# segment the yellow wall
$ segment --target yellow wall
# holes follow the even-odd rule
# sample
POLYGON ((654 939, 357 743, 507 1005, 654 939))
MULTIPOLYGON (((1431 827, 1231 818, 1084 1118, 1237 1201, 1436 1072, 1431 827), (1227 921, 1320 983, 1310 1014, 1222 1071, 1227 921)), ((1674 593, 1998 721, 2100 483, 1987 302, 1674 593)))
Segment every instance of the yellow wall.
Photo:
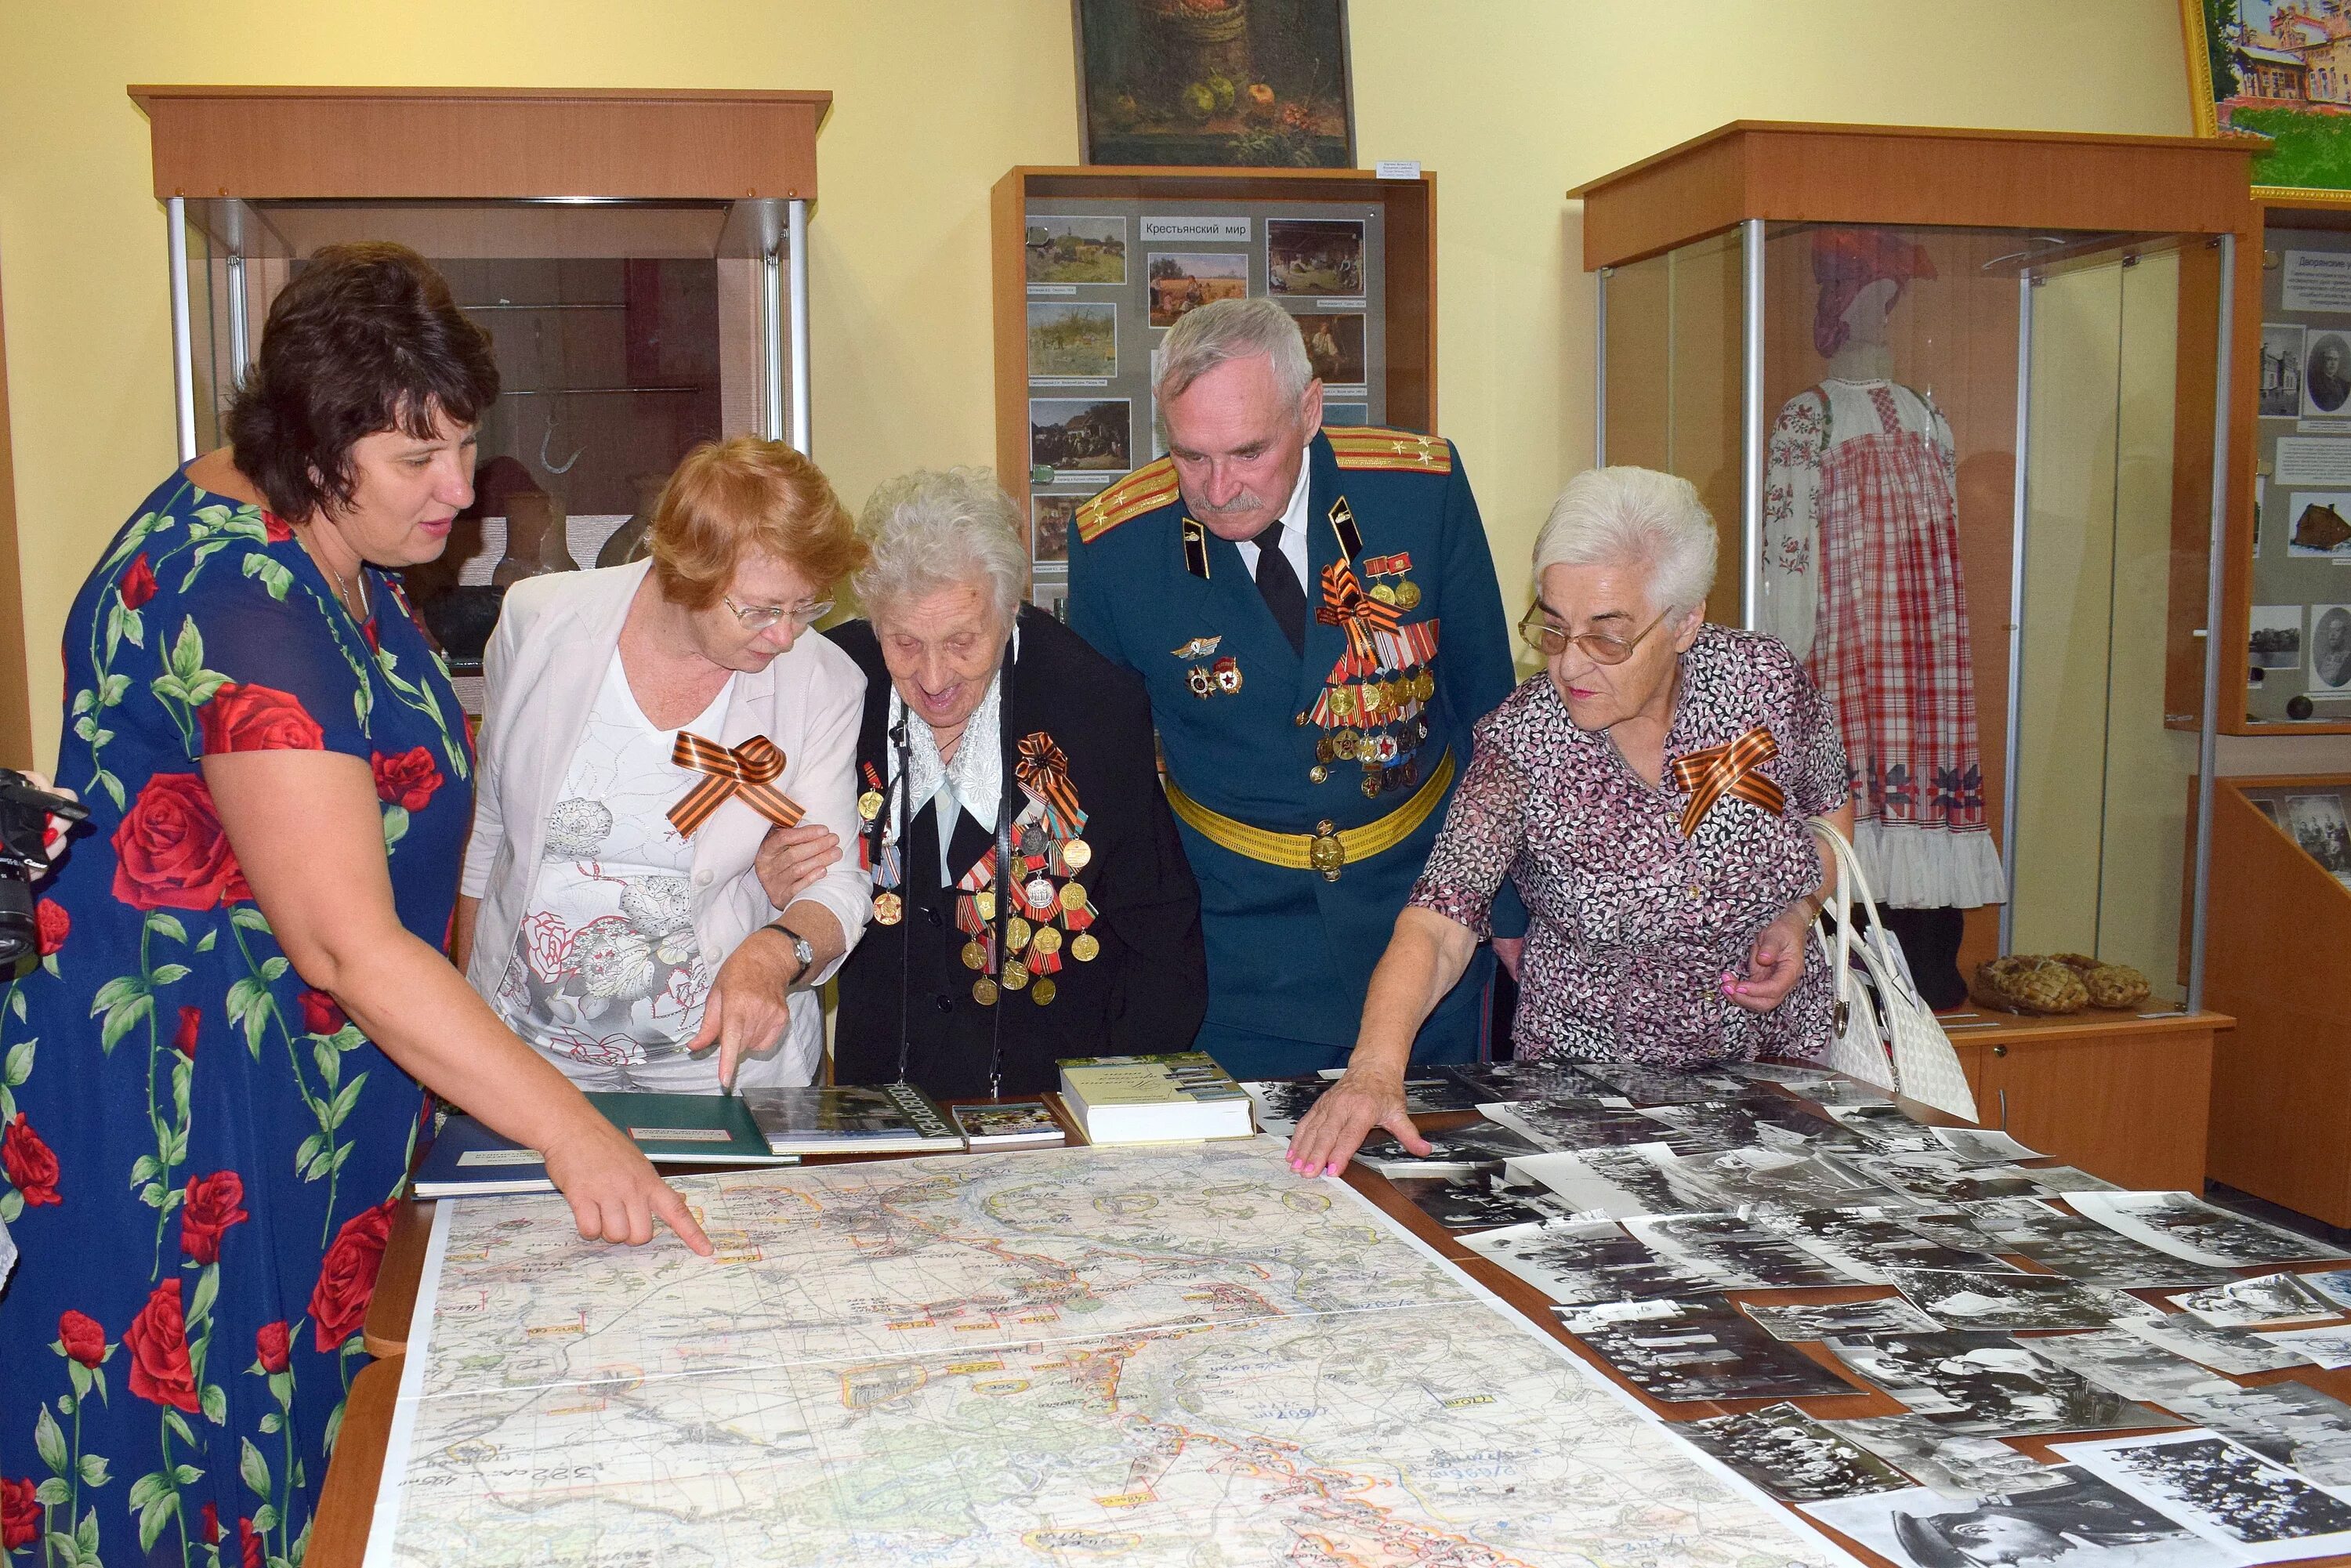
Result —
MULTIPOLYGON (((100 544, 172 460, 162 221, 149 183, 146 123, 121 90, 130 82, 830 88, 837 105, 819 144, 823 183, 812 247, 816 453, 853 504, 879 479, 915 463, 987 462, 993 445, 986 243, 987 187, 1010 164, 1073 162, 1077 151, 1068 0, 465 0, 357 5, 342 0, 102 0, 82 5, 0 0, 0 253, 37 749, 54 757, 56 643, 68 601, 100 544)), ((1461 445, 1492 529, 1507 595, 1521 601, 1527 548, 1552 494, 1590 456, 1592 298, 1566 187, 1737 117, 2170 133, 2189 129, 2176 0, 1692 0, 1668 7, 1580 0, 1356 0, 1350 5, 1361 159, 1416 158, 1440 172, 1440 417, 1461 445)))

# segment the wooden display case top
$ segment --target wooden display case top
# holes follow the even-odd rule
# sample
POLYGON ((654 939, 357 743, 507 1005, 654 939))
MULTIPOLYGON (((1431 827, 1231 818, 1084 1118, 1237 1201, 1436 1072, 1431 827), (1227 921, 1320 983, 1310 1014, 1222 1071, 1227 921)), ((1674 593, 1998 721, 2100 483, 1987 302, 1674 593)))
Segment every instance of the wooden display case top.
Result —
POLYGON ((2176 1032, 2215 1032, 2232 1029, 2236 1020, 2222 1013, 2151 1007, 2142 1009, 2088 1009, 2079 1013, 2057 1016, 2015 1014, 1973 1006, 1936 1015, 1955 1046, 2056 1043, 2076 1037, 2125 1033, 2139 1035, 2176 1032))
POLYGON ((831 93, 819 90, 727 91, 627 89, 275 87, 150 84, 126 88, 151 120, 155 194, 160 198, 496 200, 567 198, 706 200, 816 198, 815 137, 831 107, 831 93))
POLYGON ((1739 120, 1568 191, 1569 198, 1583 200, 1585 268, 1624 265, 1729 228, 1743 220, 2208 234, 2242 231, 2248 221, 2251 159, 2264 141, 1843 124, 1739 120))

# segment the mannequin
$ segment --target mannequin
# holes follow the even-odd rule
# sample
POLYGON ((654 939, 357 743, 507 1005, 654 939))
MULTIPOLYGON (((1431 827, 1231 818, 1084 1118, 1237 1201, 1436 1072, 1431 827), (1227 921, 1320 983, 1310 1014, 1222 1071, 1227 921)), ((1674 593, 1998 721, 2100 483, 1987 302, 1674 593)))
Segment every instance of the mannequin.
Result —
POLYGON ((1986 817, 1967 608, 1958 549, 1955 447, 1949 424, 1928 393, 1895 382, 1889 321, 1909 282, 1936 277, 1924 249, 1886 231, 1830 229, 1815 233, 1812 263, 1819 289, 1813 342, 1826 364, 1823 381, 1784 405, 1771 437, 1759 591, 1762 626, 1795 651, 1837 716, 1855 773, 1855 844, 1882 909, 1902 942, 1925 999, 1938 1007, 1958 1006, 1967 995, 1956 961, 1964 909, 2004 901, 2005 879, 1986 817))

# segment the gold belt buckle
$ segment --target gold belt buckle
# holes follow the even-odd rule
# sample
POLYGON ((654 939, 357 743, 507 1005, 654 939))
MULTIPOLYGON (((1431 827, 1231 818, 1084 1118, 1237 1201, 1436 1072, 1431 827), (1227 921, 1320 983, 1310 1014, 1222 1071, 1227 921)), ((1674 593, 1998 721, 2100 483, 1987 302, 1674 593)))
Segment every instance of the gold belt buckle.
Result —
POLYGON ((1334 822, 1325 819, 1317 823, 1310 846, 1310 866, 1328 881, 1334 882, 1339 879, 1345 862, 1345 851, 1338 836, 1334 822))

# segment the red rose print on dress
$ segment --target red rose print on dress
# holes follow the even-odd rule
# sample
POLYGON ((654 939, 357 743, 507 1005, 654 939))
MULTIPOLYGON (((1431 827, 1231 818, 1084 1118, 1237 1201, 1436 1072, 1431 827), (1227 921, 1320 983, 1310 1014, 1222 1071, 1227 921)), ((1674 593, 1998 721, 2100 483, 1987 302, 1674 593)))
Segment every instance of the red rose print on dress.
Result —
POLYGON ((118 583, 118 591, 126 610, 138 611, 155 597, 157 587, 151 565, 143 552, 135 558, 118 583))
POLYGON ((174 1050, 183 1056, 192 1060, 195 1053, 202 1010, 197 1005, 183 1005, 178 1010, 178 1023, 172 1042, 174 1050))
POLYGON ((251 1218, 240 1206, 245 1192, 242 1177, 234 1170, 223 1170, 207 1176, 190 1176, 182 1212, 182 1245, 183 1252, 199 1264, 212 1264, 218 1260, 221 1240, 225 1230, 251 1218))
POLYGON ((36 1542, 40 1532, 42 1510, 36 1498, 37 1485, 30 1478, 16 1479, 0 1479, 0 1551, 13 1552, 36 1542))
POLYGON ((237 1521, 242 1563, 242 1568, 265 1568, 265 1556, 266 1549, 264 1537, 254 1529, 251 1518, 241 1517, 237 1521))
POLYGON ((248 901, 253 896, 226 840, 210 793, 200 775, 190 773, 155 774, 139 794, 111 839, 118 862, 111 892, 119 902, 141 910, 170 908, 202 912, 224 904, 248 901))
POLYGON ((181 1279, 175 1276, 159 1283, 126 1331, 121 1343, 132 1352, 128 1381, 132 1394, 158 1405, 196 1415, 202 1408, 190 1365, 183 1312, 181 1279))
POLYGON ((324 749, 323 731, 293 695, 262 685, 225 683, 197 712, 205 755, 274 749, 324 749))
POLYGON ((395 1199, 359 1212, 342 1226, 327 1252, 308 1309, 313 1322, 316 1349, 330 1353, 360 1328, 375 1284, 390 1228, 395 1199))
POLYGON ((222 1538, 222 1528, 219 1522, 216 1504, 207 1500, 202 1506, 200 1511, 201 1540, 207 1545, 216 1545, 222 1538))
POLYGON ((371 764, 380 799, 412 812, 423 810, 444 780, 427 747, 420 745, 393 758, 372 752, 371 764))
POLYGON ((68 1309, 60 1317, 58 1328, 58 1342, 66 1355, 86 1367, 98 1368, 106 1356, 106 1340, 102 1326, 92 1318, 76 1310, 68 1309))
POLYGON ((36 913, 37 955, 44 957, 56 954, 60 950, 70 932, 71 917, 66 909, 52 899, 43 898, 37 904, 36 913))
POLYGON ((27 1116, 20 1112, 0 1134, 0 1168, 28 1207, 62 1204, 57 1189, 60 1170, 54 1153, 32 1128, 27 1116))
POLYGON ((256 1333, 256 1359, 266 1373, 274 1374, 287 1372, 290 1363, 290 1330, 286 1321, 279 1320, 262 1325, 256 1333))
POLYGON ((346 1013, 330 995, 316 988, 305 988, 298 997, 306 1033, 332 1036, 340 1030, 348 1020, 346 1013))

